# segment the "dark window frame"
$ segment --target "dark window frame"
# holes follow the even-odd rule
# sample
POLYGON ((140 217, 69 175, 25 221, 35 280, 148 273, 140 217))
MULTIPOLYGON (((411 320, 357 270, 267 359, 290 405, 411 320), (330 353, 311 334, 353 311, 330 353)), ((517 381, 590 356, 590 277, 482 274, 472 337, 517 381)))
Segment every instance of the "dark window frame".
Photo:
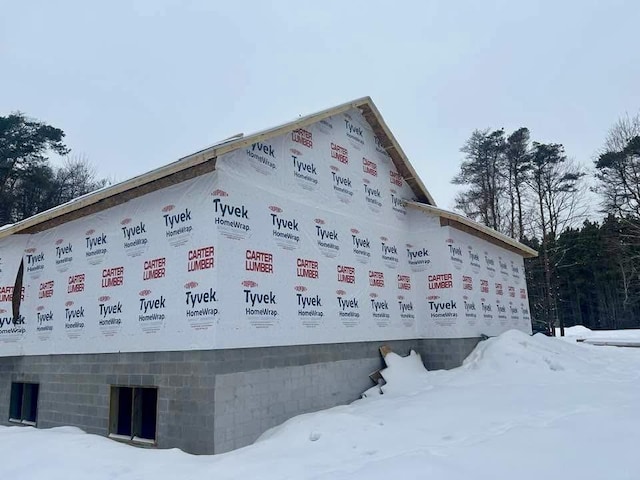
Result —
POLYGON ((157 445, 158 387, 151 386, 110 385, 109 438, 124 442, 148 445, 157 445))
POLYGON ((33 426, 36 426, 37 422, 39 387, 39 383, 31 382, 19 382, 13 381, 11 384, 9 408, 9 422, 33 426))

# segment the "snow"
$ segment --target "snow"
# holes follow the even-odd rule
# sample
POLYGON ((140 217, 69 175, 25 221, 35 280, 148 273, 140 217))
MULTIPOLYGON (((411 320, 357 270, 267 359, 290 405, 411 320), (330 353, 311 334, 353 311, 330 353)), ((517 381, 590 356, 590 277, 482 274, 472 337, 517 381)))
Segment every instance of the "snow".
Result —
POLYGON ((349 479, 430 478, 459 480, 542 479, 640 479, 640 464, 637 453, 640 435, 640 348, 600 347, 512 331, 481 343, 458 370, 427 372, 419 363, 418 354, 403 358, 390 353, 382 395, 372 395, 351 404, 293 418, 263 435, 255 444, 223 455, 193 457, 178 450, 138 449, 68 427, 45 430, 26 427, 0 427, 0 449, 5 453, 0 464, 0 479, 52 479, 170 480, 195 478, 236 479, 349 479))

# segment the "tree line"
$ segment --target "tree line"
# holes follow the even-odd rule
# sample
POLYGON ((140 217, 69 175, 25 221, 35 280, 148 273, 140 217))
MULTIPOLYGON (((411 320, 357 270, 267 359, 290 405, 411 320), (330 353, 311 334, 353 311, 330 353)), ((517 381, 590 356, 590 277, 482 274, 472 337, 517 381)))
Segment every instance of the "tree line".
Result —
POLYGON ((539 257, 525 260, 532 318, 535 323, 552 333, 559 327, 563 335, 565 326, 581 324, 593 329, 638 327, 640 321, 640 115, 620 119, 609 131, 591 169, 584 168, 568 156, 561 143, 543 143, 532 140, 529 129, 523 127, 509 133, 501 129, 475 130, 461 148, 464 157, 458 173, 451 182, 464 187, 455 197, 455 208, 469 217, 536 249, 539 257), (589 190, 598 199, 595 207, 589 204, 589 190), (593 221, 594 212, 599 219, 593 221))
POLYGON ((35 214, 49 209, 108 184, 108 180, 96 178, 95 170, 84 157, 69 157, 70 150, 64 143, 65 133, 60 129, 27 117, 22 113, 17 112, 4 116, 0 116, 0 226, 17 222, 35 214), (61 166, 53 165, 49 157, 52 153, 64 158, 61 166))

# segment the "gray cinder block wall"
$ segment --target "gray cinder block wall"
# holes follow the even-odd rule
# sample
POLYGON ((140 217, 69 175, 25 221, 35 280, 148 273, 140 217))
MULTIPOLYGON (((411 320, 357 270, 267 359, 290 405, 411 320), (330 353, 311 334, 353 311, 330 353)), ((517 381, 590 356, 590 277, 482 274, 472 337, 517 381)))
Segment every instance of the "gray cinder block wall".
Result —
POLYGON ((110 386, 158 386, 157 443, 158 447, 177 447, 194 454, 220 453, 250 444, 263 432, 296 415, 351 402, 372 385, 368 375, 384 365, 378 349, 383 343, 404 356, 412 348, 420 353, 427 368, 433 370, 458 366, 479 342, 478 338, 461 339, 429 339, 383 342, 368 342, 223 350, 98 354, 51 355, 0 358, 0 419, 2 424, 8 424, 11 381, 40 383, 37 426, 43 428, 66 425, 77 426, 90 433, 108 435, 110 386))

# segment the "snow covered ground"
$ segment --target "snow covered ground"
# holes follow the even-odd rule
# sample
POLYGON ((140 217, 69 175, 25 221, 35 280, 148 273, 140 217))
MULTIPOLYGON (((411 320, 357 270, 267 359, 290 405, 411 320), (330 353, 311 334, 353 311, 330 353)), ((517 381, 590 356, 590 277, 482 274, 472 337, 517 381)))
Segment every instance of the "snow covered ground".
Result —
POLYGON ((533 337, 513 331, 481 343, 461 368, 449 371, 425 372, 413 358, 392 357, 383 396, 375 394, 352 404, 297 417, 270 431, 252 446, 218 456, 191 456, 180 451, 137 449, 72 428, 41 430, 19 427, 0 427, 0 479, 103 479, 118 480, 149 479, 159 480, 200 479, 409 479, 424 478, 466 480, 640 479, 640 349, 593 346, 537 335, 533 337))

